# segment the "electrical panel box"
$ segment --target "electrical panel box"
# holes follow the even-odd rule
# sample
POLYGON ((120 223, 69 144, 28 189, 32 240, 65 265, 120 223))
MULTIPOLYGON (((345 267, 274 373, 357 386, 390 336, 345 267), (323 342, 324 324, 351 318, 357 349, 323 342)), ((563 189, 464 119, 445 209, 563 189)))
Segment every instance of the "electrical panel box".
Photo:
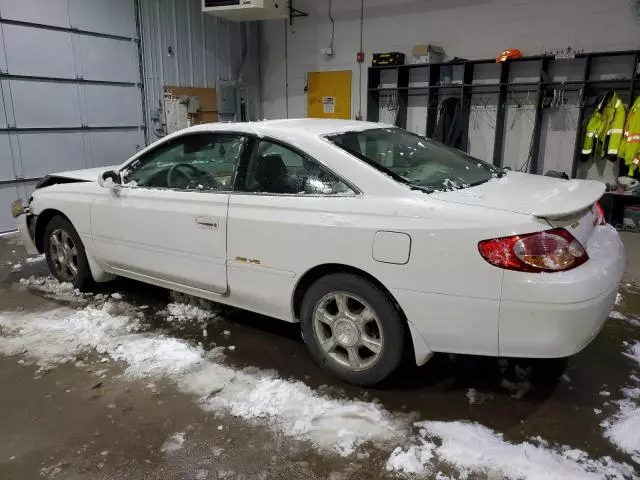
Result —
POLYGON ((250 21, 263 20, 284 19, 289 17, 289 0, 202 0, 202 8, 203 12, 234 21, 250 21))
MULTIPOLYGON (((237 91, 235 86, 231 84, 219 84, 217 89, 218 105, 218 114, 222 117, 228 117, 230 116, 235 117, 237 110, 237 91)), ((233 120, 233 119, 223 118, 220 120, 226 121, 233 120)))

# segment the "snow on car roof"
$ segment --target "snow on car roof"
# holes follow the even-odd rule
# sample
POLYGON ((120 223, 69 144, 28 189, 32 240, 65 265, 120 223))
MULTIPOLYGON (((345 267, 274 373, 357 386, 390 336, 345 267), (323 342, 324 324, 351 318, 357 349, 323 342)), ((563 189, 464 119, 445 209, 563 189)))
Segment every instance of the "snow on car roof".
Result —
POLYGON ((291 119, 267 120, 256 122, 218 123, 212 123, 199 125, 180 131, 184 133, 186 130, 193 131, 210 130, 243 132, 250 133, 259 134, 289 135, 293 133, 297 135, 310 136, 316 137, 340 132, 386 127, 390 126, 383 124, 351 120, 317 119, 304 119, 291 119))

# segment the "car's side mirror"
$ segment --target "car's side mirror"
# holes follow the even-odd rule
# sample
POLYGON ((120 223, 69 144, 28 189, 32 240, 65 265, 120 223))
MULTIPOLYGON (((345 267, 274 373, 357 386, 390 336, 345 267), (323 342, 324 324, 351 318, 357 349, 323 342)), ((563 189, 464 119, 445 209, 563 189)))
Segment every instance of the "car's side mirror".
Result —
POLYGON ((121 178, 119 172, 112 170, 111 171, 107 171, 100 174, 98 179, 98 183, 101 187, 108 188, 115 188, 121 186, 121 178))

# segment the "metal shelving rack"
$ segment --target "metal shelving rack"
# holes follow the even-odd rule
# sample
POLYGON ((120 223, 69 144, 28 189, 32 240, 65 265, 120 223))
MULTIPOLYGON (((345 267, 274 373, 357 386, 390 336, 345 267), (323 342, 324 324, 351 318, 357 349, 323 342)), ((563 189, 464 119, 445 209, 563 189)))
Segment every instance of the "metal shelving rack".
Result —
POLYGON ((640 51, 628 50, 621 51, 585 53, 576 55, 574 59, 557 59, 551 56, 531 56, 496 64, 494 59, 466 60, 437 63, 368 67, 367 121, 379 121, 380 98, 393 93, 397 96, 398 113, 396 119, 396 126, 406 128, 408 99, 412 95, 426 96, 427 109, 425 133, 427 137, 433 137, 441 95, 460 96, 463 113, 463 149, 467 149, 471 97, 475 94, 497 94, 496 126, 493 150, 493 164, 503 166, 503 145, 505 138, 506 103, 509 93, 535 91, 536 99, 531 161, 529 167, 530 172, 538 172, 540 141, 545 98, 555 89, 578 92, 579 110, 571 176, 575 178, 580 160, 583 124, 589 113, 590 107, 585 106, 585 99, 614 88, 628 105, 640 91, 640 51), (594 65, 601 67, 617 59, 629 62, 629 71, 622 73, 623 78, 594 78, 594 65), (519 65, 536 66, 536 81, 514 81, 510 75, 519 65), (494 83, 474 83, 474 73, 493 64, 497 70, 494 83), (552 70, 570 66, 575 72, 577 66, 581 71, 577 78, 554 82, 552 70), (428 70, 428 81, 426 85, 414 86, 410 84, 411 72, 416 69, 428 70), (388 73, 395 73, 396 82, 394 86, 381 85, 381 79, 388 73), (451 71, 456 70, 461 81, 451 82, 451 71))

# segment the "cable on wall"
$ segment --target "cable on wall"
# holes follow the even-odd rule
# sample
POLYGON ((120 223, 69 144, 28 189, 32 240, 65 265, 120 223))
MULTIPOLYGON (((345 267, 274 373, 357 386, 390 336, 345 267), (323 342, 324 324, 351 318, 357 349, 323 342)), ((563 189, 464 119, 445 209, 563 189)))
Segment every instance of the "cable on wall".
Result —
POLYGON ((285 106, 286 118, 289 118, 289 96, 288 73, 288 24, 286 19, 284 25, 284 39, 285 61, 285 106))
MULTIPOLYGON (((363 62, 359 62, 359 102, 358 119, 363 121, 363 112, 362 108, 363 102, 363 89, 362 85, 363 81, 363 62)), ((360 39, 359 52, 363 52, 363 40, 364 18, 364 0, 361 0, 360 13, 360 39)))

